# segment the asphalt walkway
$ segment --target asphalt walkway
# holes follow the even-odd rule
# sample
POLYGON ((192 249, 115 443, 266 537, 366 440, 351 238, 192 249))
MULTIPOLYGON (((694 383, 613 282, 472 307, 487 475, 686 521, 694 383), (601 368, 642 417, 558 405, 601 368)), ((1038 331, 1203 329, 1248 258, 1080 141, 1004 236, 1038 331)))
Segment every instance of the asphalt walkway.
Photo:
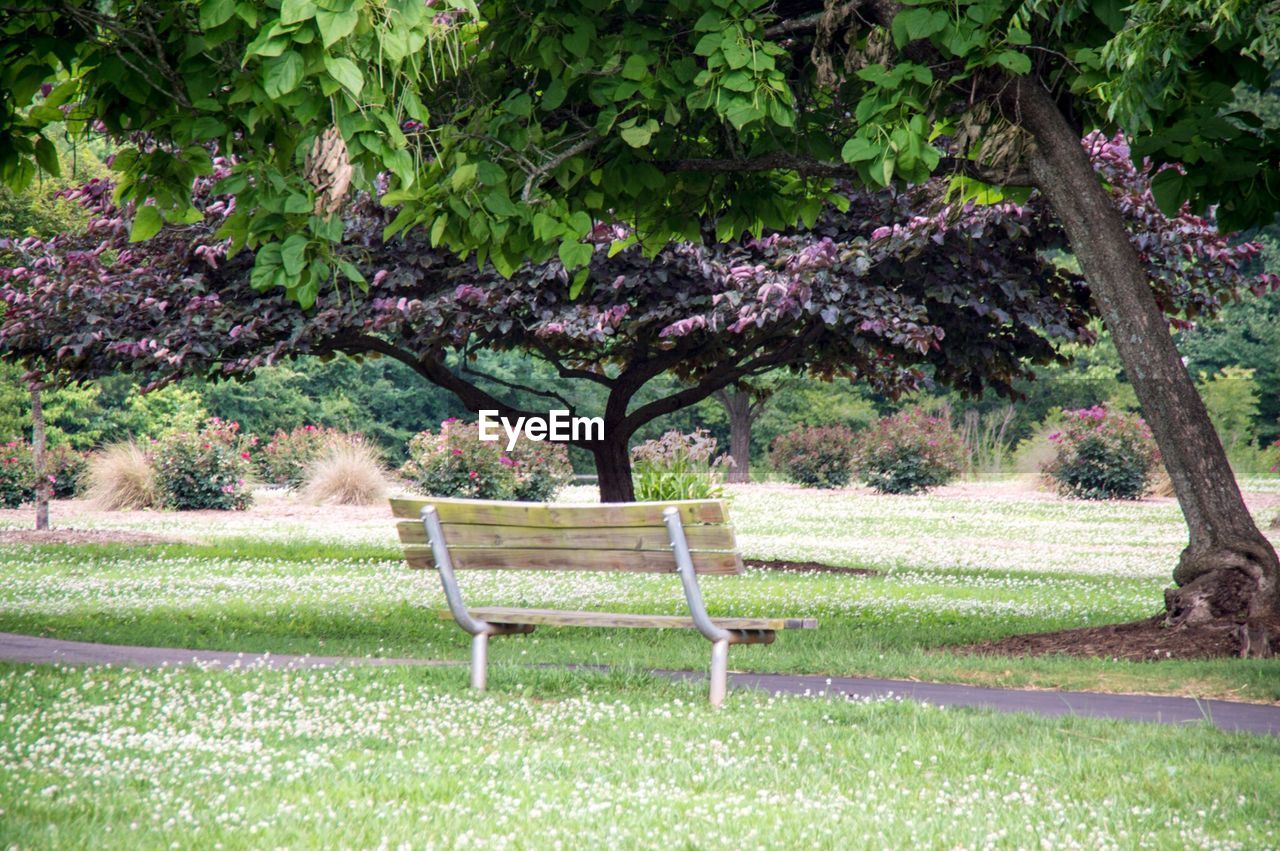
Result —
MULTIPOLYGON (((731 674, 731 685, 780 693, 814 696, 843 696, 862 699, 892 697, 916 700, 939 706, 979 707, 1004 712, 1024 712, 1047 716, 1073 715, 1175 725, 1208 722, 1224 730, 1280 736, 1280 706, 1178 697, 1036 690, 1005 689, 897 680, 740 672, 731 674)), ((152 667, 200 664, 215 667, 313 668, 340 665, 405 665, 456 666, 464 664, 434 660, 262 654, 109 645, 0 633, 0 661, 37 664, 104 665, 152 667)), ((680 679, 704 679, 705 672, 658 670, 656 675, 680 679)))

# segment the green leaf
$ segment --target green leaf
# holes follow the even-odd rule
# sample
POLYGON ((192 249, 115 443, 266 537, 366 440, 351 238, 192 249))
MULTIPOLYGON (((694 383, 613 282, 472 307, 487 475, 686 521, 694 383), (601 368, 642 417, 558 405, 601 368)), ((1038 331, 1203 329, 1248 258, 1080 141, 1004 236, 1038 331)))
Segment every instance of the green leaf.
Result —
POLYGON ((283 267, 290 277, 296 277, 300 275, 306 264, 306 258, 307 238, 300 234, 293 234, 286 239, 281 248, 281 259, 283 267))
POLYGON ((592 32, 590 27, 581 25, 561 39, 563 46, 574 56, 580 58, 586 56, 589 50, 592 38, 592 32))
POLYGON ((364 81, 363 75, 359 68, 351 60, 344 57, 334 57, 326 56, 324 60, 325 69, 332 78, 340 84, 354 97, 358 96, 363 89, 364 81))
POLYGON ((35 155, 38 165, 47 173, 56 177, 61 175, 60 165, 56 148, 52 142, 43 136, 39 136, 35 143, 35 155))
POLYGON ((847 163, 859 162, 873 159, 882 152, 882 149, 865 138, 855 137, 848 140, 843 147, 841 153, 842 160, 847 163))
POLYGON ((1010 50, 1001 52, 994 57, 994 62, 1016 75, 1025 75, 1031 71, 1032 65, 1030 58, 1019 52, 1010 50))
POLYGON ((593 254, 593 249, 591 245, 579 242, 575 239, 565 239, 560 244, 558 253, 561 261, 566 269, 571 270, 588 264, 593 254))
POLYGON ((1191 196, 1191 188, 1185 176, 1175 168, 1166 168, 1155 175, 1151 182, 1151 192, 1162 212, 1170 216, 1177 215, 1182 205, 1191 196))
POLYGON ((212 29, 226 22, 235 14, 236 6, 236 0, 203 0, 200 5, 199 16, 199 23, 202 30, 212 29))
POLYGON ((315 17, 318 10, 313 0, 283 0, 281 7, 281 22, 285 24, 298 23, 315 17))
POLYGON ((593 224, 591 217, 584 211, 579 210, 574 212, 569 218, 568 223, 574 234, 580 237, 587 235, 592 228, 593 224))
POLYGON ((554 80, 544 89, 541 100, 541 105, 544 110, 554 110, 564 102, 567 94, 567 89, 561 81, 557 79, 554 80))
POLYGON ((651 129, 649 125, 645 125, 629 127, 621 130, 620 134, 624 142, 634 148, 642 148, 648 145, 652 137, 655 128, 651 129))
POLYGON ((571 300, 576 299, 582 291, 589 277, 589 268, 585 267, 576 273, 570 287, 569 296, 571 300))
POLYGON ((322 37, 323 45, 327 48, 350 34, 358 24, 359 14, 355 8, 339 12, 333 12, 321 9, 316 12, 315 19, 322 37))
POLYGON ((436 247, 439 245, 448 221, 448 215, 443 213, 435 220, 430 233, 430 239, 432 247, 436 247))
POLYGON ((367 281, 360 271, 353 264, 345 260, 339 259, 335 262, 338 268, 348 280, 352 281, 360 285, 363 289, 367 289, 367 281))
POLYGON ((709 32, 700 39, 694 49, 695 54, 701 56, 709 56, 720 48, 723 38, 722 32, 709 32))
POLYGON ((304 63, 300 54, 293 50, 289 50, 266 66, 265 77, 265 89, 269 97, 277 98, 294 90, 302 78, 304 63))
POLYGON ((940 11, 924 8, 912 8, 898 13, 893 19, 891 28, 895 44, 898 48, 902 48, 909 42, 927 38, 942 30, 949 22, 947 14, 940 11))
POLYGON ((146 240, 156 235, 163 228, 163 219, 156 207, 149 205, 143 205, 136 210, 130 233, 130 242, 138 242, 146 240))
POLYGON ((633 54, 628 58, 621 71, 621 76, 625 79, 636 81, 644 80, 648 75, 648 64, 644 57, 637 54, 633 54))
POLYGON ((458 192, 474 183, 477 175, 478 166, 474 163, 467 163, 457 167, 452 176, 451 181, 452 190, 458 192))

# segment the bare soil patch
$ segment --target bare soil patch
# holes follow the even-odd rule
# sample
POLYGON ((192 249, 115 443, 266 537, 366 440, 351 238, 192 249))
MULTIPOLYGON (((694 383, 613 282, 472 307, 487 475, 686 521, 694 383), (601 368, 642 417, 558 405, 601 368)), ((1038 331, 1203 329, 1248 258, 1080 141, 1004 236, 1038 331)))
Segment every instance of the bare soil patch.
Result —
POLYGON ((1196 659, 1240 656, 1241 645, 1237 630, 1230 625, 1203 625, 1169 628, 1164 625, 1164 614, 1139 621, 1112 625, 1013 636, 954 649, 957 653, 1026 657, 1059 654, 1077 657, 1119 659, 1130 661, 1158 661, 1168 659, 1196 659))
POLYGON ((744 561, 745 566, 751 568, 793 573, 828 573, 867 576, 879 576, 880 572, 872 569, 834 566, 811 562, 797 562, 777 560, 754 560, 748 559, 744 561))
POLYGON ((88 544, 160 544, 185 542, 180 538, 132 531, 101 529, 96 530, 53 529, 44 531, 28 530, 0 530, 0 545, 9 544, 67 544, 71 545, 88 544))

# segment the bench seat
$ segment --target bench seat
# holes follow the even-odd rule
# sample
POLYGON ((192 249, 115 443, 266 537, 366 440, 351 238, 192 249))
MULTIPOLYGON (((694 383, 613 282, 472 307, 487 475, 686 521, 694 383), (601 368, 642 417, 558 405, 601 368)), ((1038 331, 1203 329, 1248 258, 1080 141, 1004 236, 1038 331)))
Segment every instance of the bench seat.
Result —
MULTIPOLYGON (((664 615, 499 607, 467 608, 471 616, 491 623, 552 626, 697 629, 692 617, 664 615)), ((717 627, 728 630, 763 631, 774 631, 817 628, 817 620, 812 618, 769 618, 711 617, 711 622, 717 627)), ((441 619, 454 620, 451 610, 439 611, 441 619)))

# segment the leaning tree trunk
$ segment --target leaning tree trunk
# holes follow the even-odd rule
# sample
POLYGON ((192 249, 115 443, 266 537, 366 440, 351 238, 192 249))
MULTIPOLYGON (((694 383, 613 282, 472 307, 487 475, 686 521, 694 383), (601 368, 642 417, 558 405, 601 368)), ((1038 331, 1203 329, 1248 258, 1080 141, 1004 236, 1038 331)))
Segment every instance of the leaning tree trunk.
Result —
POLYGON ((31 395, 32 445, 35 488, 36 530, 45 530, 49 529, 49 503, 51 495, 51 485, 47 468, 46 431, 43 413, 41 391, 37 388, 32 388, 31 395))
POLYGON ((1154 435, 1189 528, 1189 541, 1172 576, 1178 587, 1165 591, 1170 625, 1249 620, 1253 626, 1280 618, 1280 566, 1274 549, 1253 522, 1204 405, 1177 351, 1144 269, 1119 214, 1099 180, 1079 139, 1046 91, 1032 79, 1019 78, 1010 105, 1021 126, 1031 134, 1037 146, 1029 161, 1033 181, 1048 199, 1062 223, 1154 435))
POLYGON ((622 436, 620 431, 605 430, 605 440, 592 444, 591 448, 597 473, 601 501, 606 503, 635 502, 635 495, 630 456, 628 450, 628 436, 622 436))
POLYGON ((728 413, 730 430, 729 455, 733 462, 728 469, 726 480, 730 483, 750 483, 750 440, 755 414, 750 393, 741 389, 734 388, 718 391, 717 397, 728 413))

